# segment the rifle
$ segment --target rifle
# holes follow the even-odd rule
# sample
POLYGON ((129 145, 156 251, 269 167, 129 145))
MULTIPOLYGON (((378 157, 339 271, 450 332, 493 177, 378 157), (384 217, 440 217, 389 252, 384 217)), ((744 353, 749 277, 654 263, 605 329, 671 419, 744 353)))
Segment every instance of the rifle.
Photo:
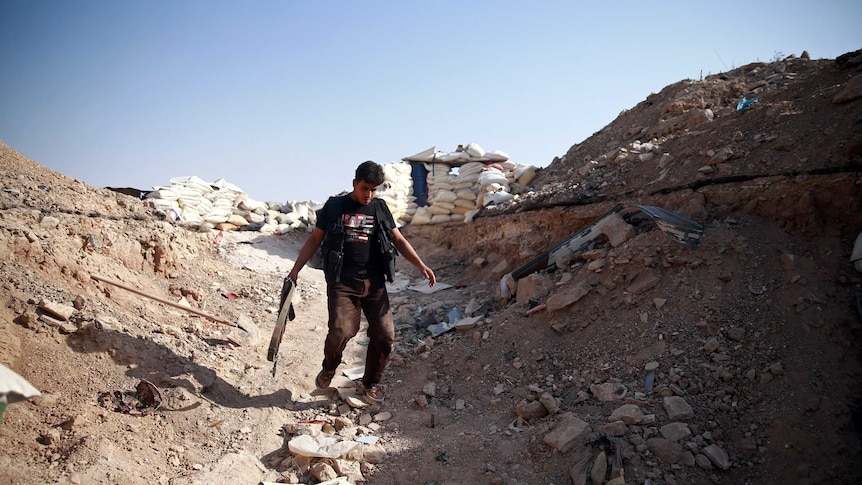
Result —
POLYGON ((275 377, 277 364, 279 355, 279 348, 286 326, 286 322, 295 320, 295 311, 292 303, 295 287, 295 282, 289 277, 285 277, 280 297, 279 311, 276 324, 271 339, 266 360, 273 362, 272 372, 272 376, 275 377))

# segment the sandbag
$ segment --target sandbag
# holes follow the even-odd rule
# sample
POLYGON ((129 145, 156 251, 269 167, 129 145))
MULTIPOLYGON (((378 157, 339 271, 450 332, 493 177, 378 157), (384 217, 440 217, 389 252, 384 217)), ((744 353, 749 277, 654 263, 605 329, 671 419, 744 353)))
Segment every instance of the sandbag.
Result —
POLYGON ((506 192, 490 192, 485 194, 483 201, 483 204, 486 206, 492 203, 496 204, 500 204, 512 200, 515 196, 506 192))
POLYGON ((417 225, 428 224, 431 222, 431 215, 428 211, 429 207, 419 207, 415 212, 412 217, 411 224, 417 225))
MULTIPOLYGON (((41 393, 24 378, 11 369, 0 363, 0 393, 4 398, 4 404, 18 402, 29 399, 34 397, 41 396, 41 393)), ((1 417, 3 412, 0 412, 1 417)))
POLYGON ((525 187, 529 185, 532 182, 536 175, 535 167, 529 166, 519 174, 516 170, 515 175, 518 184, 525 187))
POLYGON ((508 184, 492 183, 482 187, 483 192, 508 192, 508 184))
POLYGON ((471 187, 479 183, 479 173, 474 173, 461 177, 456 177, 452 187, 456 192, 458 189, 462 189, 466 187, 471 187))
POLYGON ((203 194, 211 192, 215 189, 208 183, 196 176, 191 176, 189 177, 175 177, 170 179, 170 181, 173 185, 183 187, 189 188, 203 194))
POLYGON ((479 158, 484 157, 486 152, 482 147, 475 143, 471 143, 465 147, 465 151, 472 157, 479 158))
POLYGON ((220 192, 232 192, 237 194, 243 192, 243 190, 237 186, 228 182, 223 178, 221 178, 210 184, 213 188, 218 188, 220 192))
POLYGON ((484 163, 478 162, 468 162, 459 167, 459 175, 478 174, 484 167, 484 163))
POLYGON ((195 196, 183 195, 177 199, 178 204, 182 207, 197 208, 205 199, 199 195, 195 196))
POLYGON ((445 202, 449 202, 453 201, 458 197, 454 191, 448 190, 441 190, 432 194, 431 199, 432 203, 445 202))
POLYGON ((406 157, 401 160, 407 161, 418 162, 430 162, 434 159, 436 152, 436 147, 432 147, 427 149, 412 156, 406 157))
POLYGON ((180 196, 177 192, 168 187, 158 187, 153 191, 148 193, 145 197, 149 199, 160 199, 175 200, 180 196))
POLYGON ((454 201, 454 206, 453 211, 458 208, 476 208, 476 199, 474 196, 473 200, 464 199, 460 198, 454 201))
POLYGON ((473 218, 479 211, 479 209, 475 209, 468 212, 464 215, 464 223, 468 223, 472 222, 473 218))
POLYGON ((176 200, 164 199, 159 198, 155 198, 149 200, 149 201, 155 209, 165 211, 173 209, 179 210, 179 205, 176 200))
POLYGON ((508 182, 504 174, 499 171, 491 169, 481 173, 479 179, 479 184, 485 186, 493 183, 497 183, 507 185, 508 182))
POLYGON ((463 152, 451 152, 441 155, 439 158, 440 162, 449 163, 465 161, 470 159, 470 157, 467 153, 463 152))
POLYGON ((232 212, 230 208, 217 208, 213 207, 209 212, 205 213, 202 217, 204 221, 213 223, 226 222, 229 218, 232 212))
POLYGON ((450 210, 455 207, 454 202, 446 201, 436 201, 430 205, 433 207, 436 207, 445 209, 450 210))
POLYGON ((456 199, 464 199, 473 201, 477 198, 477 194, 471 190, 467 189, 463 189, 456 192, 456 199))
POLYGON ((435 204, 431 204, 433 205, 428 206, 428 213, 432 215, 448 215, 451 211, 452 207, 445 207, 435 204))
POLYGON ((291 452, 299 456, 336 459, 346 455, 362 444, 355 441, 346 440, 339 436, 322 433, 317 434, 319 435, 313 436, 306 434, 297 435, 288 442, 288 447, 291 452))
POLYGON ((510 158, 506 153, 498 150, 486 151, 484 156, 489 160, 495 162, 506 161, 510 158))
POLYGON ((434 163, 425 163, 424 166, 428 171, 430 175, 435 176, 439 174, 447 174, 451 171, 451 166, 447 164, 443 163, 436 162, 434 163))

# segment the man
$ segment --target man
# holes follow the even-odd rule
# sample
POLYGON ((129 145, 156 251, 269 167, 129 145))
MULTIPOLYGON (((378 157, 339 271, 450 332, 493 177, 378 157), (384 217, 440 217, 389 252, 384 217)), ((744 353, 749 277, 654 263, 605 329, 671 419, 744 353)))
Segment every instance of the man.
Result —
POLYGON ((383 200, 374 198, 377 189, 384 181, 383 166, 367 160, 356 168, 352 193, 330 198, 319 213, 315 228, 301 249, 289 276, 296 283, 299 272, 323 243, 329 316, 322 368, 314 381, 318 388, 328 388, 348 342, 360 330, 360 310, 364 313, 368 322, 368 345, 365 370, 362 380, 362 392, 365 400, 373 404, 383 403, 383 394, 379 386, 395 340, 394 324, 385 283, 387 277, 391 278, 391 270, 383 249, 387 238, 405 259, 416 267, 432 287, 436 281, 435 273, 425 265, 412 246, 396 227, 390 211, 383 200))

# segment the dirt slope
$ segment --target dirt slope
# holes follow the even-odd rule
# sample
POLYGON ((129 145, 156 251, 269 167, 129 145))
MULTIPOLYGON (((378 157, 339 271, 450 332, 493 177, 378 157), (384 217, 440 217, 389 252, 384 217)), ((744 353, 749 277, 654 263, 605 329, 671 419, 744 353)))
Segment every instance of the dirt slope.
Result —
MULTIPOLYGON (((44 392, 41 399, 10 405, 0 429, 0 481, 11 483, 319 483, 323 462, 367 483, 603 483, 621 466, 627 483, 858 483, 860 479, 860 319, 856 304, 862 280, 848 259, 862 224, 859 170, 862 133, 858 53, 836 61, 796 59, 747 66, 699 81, 682 81, 653 94, 538 173, 534 192, 510 205, 489 208, 471 224, 405 227, 404 231, 449 289, 428 296, 408 289, 392 293, 398 329, 397 352, 385 382, 387 401, 381 408, 350 409, 341 398, 312 389, 325 331, 325 286, 318 270, 302 271, 296 321, 290 325, 275 378, 265 356, 281 281, 306 235, 266 236, 253 233, 195 233, 172 225, 136 199, 68 179, 0 144, 0 280, 6 304, 0 310, 0 359, 44 392), (683 248, 646 220, 634 219, 627 237, 613 245, 603 236, 586 252, 522 280, 517 301, 500 298, 500 278, 608 211, 616 203, 648 204, 673 210, 705 226, 698 249, 683 248), (300 429, 331 426, 347 436, 372 436, 379 440, 363 456, 339 462, 299 457, 286 446, 300 429), (259 328, 260 341, 237 346, 237 330, 92 279, 95 274, 192 307, 226 320, 249 319, 259 328), (131 393, 143 378, 157 386, 163 401, 158 411, 143 416, 115 411, 111 395, 131 393), (426 327, 473 303, 478 326, 430 338, 426 327), (75 308, 67 322, 43 317, 42 301, 75 308), (577 418, 591 432, 569 442, 559 437, 577 418), (691 410, 679 415, 665 403, 680 397, 691 410), (735 109, 742 96, 758 101, 740 112, 735 109), (554 308, 525 315, 528 309, 543 302, 554 308)), ((344 369, 362 364, 363 335, 349 345, 344 369)), ((416 281, 416 274, 402 263, 403 277, 416 281)))

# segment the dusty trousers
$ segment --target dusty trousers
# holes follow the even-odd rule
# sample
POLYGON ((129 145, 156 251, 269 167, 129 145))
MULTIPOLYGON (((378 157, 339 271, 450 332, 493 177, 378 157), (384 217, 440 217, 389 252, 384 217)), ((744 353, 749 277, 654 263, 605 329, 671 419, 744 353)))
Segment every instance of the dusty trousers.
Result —
POLYGON ((382 379, 394 342, 395 335, 393 318, 383 275, 376 275, 366 279, 350 275, 342 275, 340 283, 327 285, 328 309, 329 316, 327 336, 325 342, 323 368, 328 371, 334 371, 342 361, 343 352, 349 340, 358 334, 360 327, 361 312, 365 314, 368 324, 367 334, 369 342, 367 352, 365 370, 362 382, 367 388, 379 383, 382 379))

